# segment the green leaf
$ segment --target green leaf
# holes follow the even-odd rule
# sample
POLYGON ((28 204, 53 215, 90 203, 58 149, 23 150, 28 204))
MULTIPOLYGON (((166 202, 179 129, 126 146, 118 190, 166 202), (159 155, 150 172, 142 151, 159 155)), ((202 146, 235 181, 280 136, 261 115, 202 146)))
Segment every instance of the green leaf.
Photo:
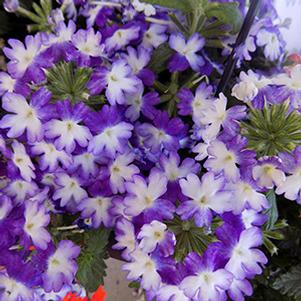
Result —
POLYGON ((215 18, 223 23, 231 26, 231 32, 233 33, 237 33, 240 29, 242 25, 243 21, 243 17, 238 7, 238 3, 225 3, 211 2, 213 3, 209 3, 206 7, 205 15, 209 18, 215 17, 213 18, 215 18))
POLYGON ((284 274, 277 278, 273 285, 273 288, 280 291, 283 295, 288 295, 289 297, 293 297, 297 299, 301 297, 301 264, 298 265, 290 269, 290 271, 284 274))
POLYGON ((277 206, 276 197, 274 190, 269 190, 266 196, 270 206, 269 209, 264 212, 268 215, 268 219, 265 225, 265 230, 272 230, 278 219, 279 213, 278 215, 278 210, 277 206))
POLYGON ((179 10, 185 13, 194 12, 192 11, 198 10, 202 8, 207 4, 207 0, 158 0, 144 0, 143 2, 152 4, 153 5, 157 5, 168 8, 173 9, 179 10))
POLYGON ((89 230, 85 233, 84 238, 85 244, 78 259, 78 267, 77 278, 80 283, 88 292, 92 292, 96 291, 99 285, 103 285, 106 274, 105 269, 106 269, 106 265, 104 260, 107 258, 107 246, 110 233, 110 230, 103 228, 96 230, 89 230))
POLYGON ((89 95, 87 94, 88 90, 86 86, 90 78, 92 71, 90 68, 80 68, 76 67, 74 63, 60 62, 47 71, 46 75, 47 79, 47 83, 46 86, 48 90, 52 92, 52 96, 54 101, 58 100, 62 100, 69 99, 72 103, 76 103, 80 101, 86 101, 89 106, 89 95))
POLYGON ((177 261, 183 261, 187 255, 191 252, 195 252, 201 256, 206 249, 208 245, 213 242, 218 240, 213 234, 215 229, 221 225, 221 221, 217 219, 213 221, 210 229, 203 227, 197 227, 193 220, 183 221, 177 216, 172 221, 166 222, 169 230, 175 234, 177 243, 176 242, 174 257, 177 261))
POLYGON ((153 53, 151 60, 148 66, 150 69, 156 73, 160 73, 166 69, 166 65, 168 60, 171 56, 173 53, 173 52, 170 48, 167 43, 163 43, 165 44, 160 45, 153 53))

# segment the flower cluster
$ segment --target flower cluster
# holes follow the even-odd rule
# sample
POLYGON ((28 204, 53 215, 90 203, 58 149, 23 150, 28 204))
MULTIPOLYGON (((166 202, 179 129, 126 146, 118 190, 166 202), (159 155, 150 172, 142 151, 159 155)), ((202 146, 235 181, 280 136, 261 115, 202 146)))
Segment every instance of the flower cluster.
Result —
MULTIPOLYGON (((214 96, 217 85, 215 74, 220 71, 221 62, 210 54, 212 36, 206 34, 206 26, 213 28, 217 21, 210 18, 188 35, 183 14, 178 11, 135 1, 63 1, 61 9, 53 10, 48 20, 47 31, 27 36, 24 42, 10 38, 4 52, 8 60, 7 72, 0 73, 0 91, 3 113, 0 121, 2 164, 0 206, 0 299, 10 301, 61 300, 70 289, 85 298, 85 291, 76 288, 77 260, 85 250, 82 234, 101 227, 113 229, 113 249, 120 250, 129 280, 138 281, 147 294, 148 300, 169 301, 209 301, 230 300, 239 301, 252 294, 251 280, 261 272, 268 259, 259 248, 263 243, 262 225, 266 222, 265 211, 269 206, 265 193, 276 186, 276 192, 296 201, 301 200, 299 129, 294 127, 298 121, 301 65, 272 79, 251 71, 241 73, 239 83, 233 87, 233 95, 241 102, 234 106, 223 93, 214 96), (255 139, 259 144, 263 134, 258 138, 252 131, 262 110, 268 126, 273 118, 281 119, 286 126, 282 131, 291 133, 294 143, 286 150, 276 146, 277 153, 264 152, 250 144, 255 139), (84 17, 87 29, 79 28, 77 20, 84 17), (276 117, 274 108, 283 104, 276 117), (62 11, 68 15, 66 21, 62 11)), ((242 51, 241 62, 257 49, 261 49, 269 60, 282 59, 284 44, 272 21, 271 9, 266 8, 263 19, 257 20, 242 51)), ((24 13, 16 1, 5 1, 7 10, 24 13)), ((230 4, 237 14, 246 12, 242 2, 241 10, 230 4)), ((221 37, 221 45, 231 44, 227 37, 221 37)), ((277 139, 277 123, 273 140, 277 139)))

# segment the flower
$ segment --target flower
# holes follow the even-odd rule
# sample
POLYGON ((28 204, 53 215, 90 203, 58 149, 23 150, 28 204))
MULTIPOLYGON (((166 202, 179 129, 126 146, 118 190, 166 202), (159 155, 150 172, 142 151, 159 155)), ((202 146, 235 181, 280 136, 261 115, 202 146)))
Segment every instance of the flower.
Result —
POLYGON ((11 92, 10 93, 14 92, 16 81, 15 79, 10 76, 10 75, 4 72, 0 72, 0 96, 1 96, 7 92, 11 92))
POLYGON ((132 75, 132 71, 131 67, 127 64, 125 60, 116 60, 112 65, 110 71, 106 68, 99 68, 92 76, 90 81, 87 86, 90 90, 92 94, 96 94, 102 91, 106 86, 106 95, 111 105, 120 104, 125 104, 125 95, 136 92, 137 88, 141 81, 136 77, 132 75))
POLYGON ((124 199, 124 203, 126 207, 125 212, 128 215, 133 216, 137 216, 143 212, 146 219, 148 220, 159 219, 165 218, 166 219, 172 219, 174 210, 174 205, 170 201, 160 198, 166 192, 167 186, 167 178, 156 170, 152 170, 147 181, 142 176, 138 175, 134 175, 132 182, 126 182, 125 185, 128 196, 124 199))
POLYGON ((155 220, 148 224, 144 224, 141 230, 137 236, 137 238, 141 240, 139 246, 142 251, 146 253, 150 253, 154 251, 158 245, 161 249, 165 256, 172 255, 175 243, 175 238, 170 236, 167 231, 167 226, 164 224, 155 220))
POLYGON ((79 205, 80 201, 87 197, 87 193, 85 189, 82 188, 77 178, 73 177, 71 177, 67 174, 61 172, 57 174, 55 181, 58 186, 56 190, 53 195, 53 199, 56 200, 60 200, 60 204, 62 207, 68 205, 75 203, 79 205))
POLYGON ((190 66, 194 71, 199 72, 201 67, 204 66, 205 62, 202 56, 196 54, 204 47, 205 41, 199 34, 195 33, 186 42, 184 37, 180 34, 174 34, 170 36, 169 43, 170 47, 177 52, 171 59, 168 66, 170 72, 180 71, 184 71, 190 66))
POLYGON ((33 94, 31 98, 31 102, 28 104, 24 96, 19 94, 11 93, 7 93, 3 96, 2 103, 2 107, 7 111, 15 114, 8 114, 3 117, 0 122, 0 128, 4 129, 8 129, 7 136, 11 138, 15 138, 19 137, 26 131, 27 135, 27 139, 32 142, 40 141, 43 137, 43 132, 42 121, 46 116, 46 110, 49 110, 49 106, 47 104, 51 97, 51 94, 43 88, 33 94))
POLYGON ((104 153, 110 157, 114 157, 117 151, 122 153, 126 148, 126 144, 128 140, 132 135, 133 125, 129 123, 122 121, 122 118, 118 109, 114 107, 104 106, 100 112, 91 114, 89 119, 88 124, 92 131, 96 133, 93 137, 89 143, 88 147, 88 151, 93 153, 95 155, 103 154, 104 153))
POLYGON ((257 165, 253 167, 252 174, 254 179, 257 181, 258 185, 264 188, 271 189, 276 185, 277 186, 281 185, 281 183, 285 181, 285 173, 282 171, 281 164, 277 158, 273 157, 264 157, 259 160, 259 161, 257 165))
POLYGON ((24 232, 31 238, 34 245, 44 250, 46 249, 48 244, 51 240, 51 236, 45 228, 49 223, 50 219, 50 215, 46 211, 45 207, 35 202, 28 201, 25 206, 25 210, 24 217, 25 217, 24 232))
POLYGON ((184 293, 177 285, 163 285, 159 290, 156 297, 158 301, 172 300, 175 301, 189 301, 189 299, 184 293))
POLYGON ((76 147, 76 143, 83 147, 87 146, 92 136, 89 130, 86 126, 80 124, 86 117, 88 113, 88 108, 82 103, 78 103, 72 107, 70 101, 66 100, 67 101, 57 102, 56 105, 56 109, 60 116, 60 119, 52 119, 44 125, 45 131, 45 136, 50 139, 55 139, 54 143, 58 150, 62 150, 65 149, 67 153, 72 153, 76 147))
POLYGON ((191 298, 191 299, 207 301, 216 300, 225 300, 226 297, 225 292, 231 285, 233 279, 233 275, 224 269, 215 269, 214 256, 211 256, 211 258, 206 254, 202 260, 199 256, 192 252, 185 260, 188 265, 195 264, 194 270, 196 270, 193 275, 188 276, 184 278, 180 284, 180 288, 184 291, 185 295, 191 298))
POLYGON ((168 37, 166 34, 166 31, 167 27, 162 25, 156 24, 151 24, 149 28, 144 32, 142 44, 145 47, 150 49, 159 47, 161 44, 167 41, 168 37))
POLYGON ((143 289, 149 290, 153 289, 154 290, 158 289, 160 285, 161 278, 157 270, 156 263, 150 256, 139 249, 137 249, 130 254, 131 258, 131 262, 123 265, 122 269, 129 272, 127 278, 130 280, 136 280, 140 277, 142 277, 141 281, 141 285, 143 289))
POLYGON ((194 217, 196 225, 200 227, 205 226, 203 225, 209 226, 211 222, 213 214, 212 214, 211 210, 219 214, 231 210, 231 202, 232 194, 228 191, 223 191, 224 181, 222 178, 215 179, 213 173, 207 173, 202 177, 202 181, 194 174, 188 174, 186 178, 179 181, 181 188, 183 194, 189 198, 189 199, 180 204, 180 205, 177 209, 177 214, 179 214, 183 220, 187 220, 192 217, 194 217))
POLYGON ((81 217, 84 218, 92 218, 92 225, 94 228, 98 228, 101 224, 102 222, 106 227, 110 227, 113 223, 112 218, 109 213, 109 209, 111 206, 111 202, 112 198, 108 197, 100 196, 96 196, 94 197, 88 197, 82 200, 78 206, 78 210, 81 211, 81 217))
POLYGON ((17 0, 5 0, 3 4, 4 7, 6 11, 12 13, 12 12, 16 12, 18 9, 19 5, 19 1, 17 0))
POLYGON ((128 220, 124 218, 121 218, 117 221, 116 226, 116 231, 115 238, 117 242, 114 246, 113 244, 113 249, 122 250, 123 250, 122 255, 123 259, 130 260, 131 256, 130 255, 136 248, 137 245, 136 240, 135 230, 133 224, 128 220))
MULTIPOLYGON (((4 47, 3 51, 7 57, 11 60, 7 66, 9 73, 15 78, 21 78, 30 67, 34 64, 37 57, 41 50, 42 43, 40 34, 35 36, 26 36, 25 41, 25 45, 19 41, 15 39, 8 39, 8 43, 12 48, 4 47)), ((33 66, 32 70, 33 69, 38 69, 33 66)))
POLYGON ((32 162, 25 149, 24 145, 20 143, 16 140, 14 140, 12 144, 13 151, 12 160, 15 166, 16 166, 20 173, 21 177, 25 180, 29 182, 36 177, 35 172, 34 174, 35 167, 32 162))
POLYGON ((109 51, 115 50, 115 51, 120 49, 126 46, 133 40, 137 39, 139 35, 140 28, 137 26, 131 26, 133 27, 117 29, 111 37, 107 38, 105 42, 106 48, 109 51))
POLYGON ((231 256, 225 267, 225 269, 233 274, 238 279, 243 279, 246 277, 250 278, 255 275, 260 274, 262 270, 260 264, 267 264, 267 259, 264 254, 264 253, 254 247, 260 246, 262 243, 262 234, 259 228, 253 227, 243 231, 240 236, 239 241, 234 245, 232 249, 231 256))
POLYGON ((135 157, 134 153, 132 153, 128 151, 122 154, 117 155, 114 160, 110 165, 109 167, 110 181, 110 185, 113 193, 124 193, 125 191, 125 184, 124 186, 125 181, 131 181, 133 175, 140 173, 138 167, 133 164, 129 164, 133 162, 135 157))
POLYGON ((75 274, 77 270, 77 266, 75 260, 78 256, 80 252, 80 248, 72 243, 71 241, 65 240, 61 240, 57 248, 52 255, 50 255, 47 261, 47 269, 43 276, 43 286, 46 292, 50 292, 52 290, 58 292, 62 288, 63 284, 71 284, 74 278, 75 274))

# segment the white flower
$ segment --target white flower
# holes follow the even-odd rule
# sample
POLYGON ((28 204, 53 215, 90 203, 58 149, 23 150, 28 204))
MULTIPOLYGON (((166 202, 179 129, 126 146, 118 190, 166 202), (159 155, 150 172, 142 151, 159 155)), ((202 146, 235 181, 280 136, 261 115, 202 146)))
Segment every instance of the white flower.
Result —
POLYGON ((205 167, 217 174, 223 172, 224 176, 229 179, 234 181, 238 179, 240 174, 239 173, 239 169, 237 166, 238 160, 235 153, 227 148, 227 146, 222 142, 218 140, 214 140, 210 145, 208 149, 209 154, 210 154, 209 158, 205 163, 205 167))
POLYGON ((273 83, 277 85, 284 85, 293 90, 301 90, 301 64, 298 64, 292 68, 289 74, 285 73, 280 74, 276 76, 273 80, 273 83))
POLYGON ((32 196, 37 192, 38 188, 35 182, 27 182, 19 179, 13 181, 9 183, 7 187, 5 187, 5 193, 9 196, 13 198, 15 198, 16 203, 23 202, 26 198, 28 196, 32 196))
POLYGON ((148 253, 149 253, 155 250, 156 246, 165 238, 165 231, 167 230, 167 226, 164 224, 158 221, 153 221, 149 224, 145 224, 141 229, 141 230, 138 235, 137 238, 142 240, 140 241, 139 247, 143 252, 148 253))
POLYGON ((301 201, 301 167, 299 167, 295 169, 295 170, 292 174, 286 177, 285 181, 281 182, 278 186, 276 190, 277 195, 278 194, 282 194, 284 193, 285 198, 291 200, 297 200, 299 204, 301 201))
POLYGON ((264 194, 257 192, 249 183, 242 181, 237 181, 239 182, 228 184, 228 188, 232 190, 234 194, 233 195, 233 206, 232 210, 234 214, 239 214, 245 209, 247 204, 248 204, 250 208, 254 209, 257 211, 261 211, 264 209, 269 207, 268 201, 267 200, 264 194))
POLYGON ((124 29, 120 29, 116 30, 112 36, 106 39, 105 44, 107 49, 110 50, 118 50, 126 46, 133 40, 137 38, 138 38, 140 29, 138 26, 134 26, 129 28, 124 29))
POLYGON ((269 189, 273 189, 274 185, 279 186, 285 181, 285 175, 283 171, 279 169, 275 165, 268 163, 264 163, 264 164, 253 167, 252 173, 253 177, 257 182, 259 186, 269 189))
POLYGON ((264 48, 264 53, 265 57, 273 61, 277 60, 280 57, 281 53, 281 44, 278 37, 278 34, 274 32, 270 32, 264 29, 263 29, 258 32, 257 37, 257 45, 259 46, 263 46, 264 48))
POLYGON ((122 255, 126 260, 130 260, 130 254, 135 250, 137 245, 136 240, 136 238, 134 226, 130 221, 125 218, 122 218, 117 221, 116 226, 115 238, 117 242, 113 247, 113 249, 122 250, 123 250, 122 255))
POLYGON ((174 285, 163 285, 159 290, 157 296, 160 299, 158 300, 162 300, 183 301, 188 301, 190 300, 179 287, 180 286, 174 285))
POLYGON ((125 187, 124 185, 125 181, 130 181, 132 178, 134 174, 138 174, 139 173, 139 169, 133 164, 129 164, 133 162, 135 158, 135 154, 132 152, 125 152, 124 154, 120 154, 116 156, 116 157, 109 167, 110 175, 110 185, 113 193, 115 194, 119 192, 120 193, 124 193, 125 191, 125 187))
POLYGON ((123 270, 130 271, 127 278, 130 280, 136 280, 142 277, 141 282, 141 286, 146 290, 157 290, 159 287, 161 282, 161 278, 159 274, 156 269, 156 264, 151 257, 143 252, 139 249, 137 249, 131 253, 132 262, 123 265, 123 270))
POLYGON ((17 281, 12 278, 9 277, 3 273, 0 273, 0 290, 2 294, 0 295, 2 300, 9 301, 14 301, 18 300, 27 301, 32 301, 33 296, 33 292, 30 289, 20 282, 17 281))
POLYGON ((98 196, 95 197, 90 197, 83 200, 78 206, 78 210, 82 211, 81 215, 82 215, 83 218, 88 218, 92 217, 92 223, 93 227, 98 228, 102 222, 106 227, 108 227, 112 225, 112 218, 109 213, 109 209, 111 206, 111 202, 112 198, 110 197, 98 196))
POLYGON ((224 291, 230 287, 233 278, 232 274, 223 269, 220 269, 215 271, 207 270, 200 272, 196 275, 190 276, 184 278, 180 285, 180 289, 184 291, 185 295, 189 297, 193 300, 212 301, 219 300, 224 300, 224 291))
POLYGON ((60 151, 56 149, 56 148, 52 143, 48 143, 44 141, 42 141, 33 145, 31 149, 34 154, 37 155, 42 155, 39 159, 39 163, 41 170, 45 170, 45 169, 49 168, 49 171, 53 171, 58 167, 58 163, 60 163, 65 167, 69 167, 72 162, 72 161, 71 157, 67 155, 64 151, 60 151))
POLYGON ((30 105, 23 96, 18 94, 12 93, 6 93, 3 97, 2 101, 2 105, 5 110, 15 114, 7 114, 1 119, 0 124, 0 128, 4 129, 9 128, 7 135, 10 138, 15 138, 21 136, 27 130, 27 137, 30 142, 34 142, 41 139, 43 134, 42 128, 42 124, 37 113, 35 108, 30 105))
POLYGON ((46 249, 48 244, 51 240, 51 236, 45 228, 48 224, 50 220, 50 215, 46 213, 46 210, 44 206, 32 201, 28 201, 26 204, 24 216, 25 218, 24 231, 32 240, 34 245, 44 250, 46 249))
POLYGON ((87 197, 87 193, 86 190, 81 187, 77 179, 68 175, 64 173, 59 173, 57 176, 56 183, 61 187, 55 190, 53 197, 54 201, 60 199, 60 204, 62 207, 66 205, 70 202, 74 202, 78 204, 80 201, 87 197))
POLYGON ((88 143, 92 136, 89 129, 85 126, 79 124, 75 121, 70 119, 62 120, 53 119, 45 124, 45 136, 52 139, 56 138, 54 143, 59 150, 65 149, 69 154, 74 150, 76 146, 76 142, 83 147, 87 147, 88 143))
POLYGON ((259 263, 264 264, 267 262, 267 259, 263 253, 259 250, 254 248, 262 244, 262 234, 260 229, 256 227, 253 227, 243 231, 240 236, 239 240, 233 248, 232 251, 231 257, 227 263, 225 269, 232 273, 238 279, 243 279, 247 276, 258 274, 262 273, 262 269, 259 263))
POLYGON ((138 12, 142 12, 147 16, 151 16, 156 14, 156 10, 154 6, 150 4, 141 2, 138 0, 132 0, 132 4, 136 11, 138 12))
POLYGON ((89 152, 84 152, 84 153, 77 155, 73 156, 73 164, 72 169, 74 169, 81 168, 83 176, 85 177, 89 177, 91 175, 96 175, 97 171, 96 157, 91 153, 89 152))
POLYGON ((25 149, 24 145, 15 140, 12 144, 13 153, 12 160, 15 165, 19 170, 20 174, 24 180, 28 181, 29 182, 36 177, 34 172, 35 168, 32 162, 25 149))
POLYGON ((144 34, 142 44, 144 46, 147 48, 156 48, 160 46, 163 43, 167 41, 168 37, 165 33, 167 28, 167 27, 162 25, 156 24, 151 24, 149 28, 144 34))

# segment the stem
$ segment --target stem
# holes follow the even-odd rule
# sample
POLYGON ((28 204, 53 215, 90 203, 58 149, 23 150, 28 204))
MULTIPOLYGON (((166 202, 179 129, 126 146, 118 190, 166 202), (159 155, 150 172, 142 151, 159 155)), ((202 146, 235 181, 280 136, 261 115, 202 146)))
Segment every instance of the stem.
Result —
POLYGON ((165 20, 163 20, 155 18, 150 17, 146 17, 145 20, 151 23, 154 23, 164 25, 171 25, 172 23, 172 22, 165 20))
POLYGON ((33 13, 26 9, 21 7, 21 6, 17 9, 17 13, 21 14, 20 15, 25 17, 37 23, 40 23, 41 21, 40 17, 39 17, 33 13))
POLYGON ((57 227, 56 230, 61 231, 69 230, 78 229, 79 228, 78 225, 69 225, 71 226, 67 226, 57 227))
POLYGON ((118 7, 118 8, 122 7, 122 5, 118 3, 113 3, 106 1, 92 1, 91 3, 92 5, 103 6, 114 7, 118 7))
POLYGON ((162 93, 164 93, 164 94, 168 92, 168 87, 158 81, 155 80, 153 85, 155 89, 156 89, 162 93))

